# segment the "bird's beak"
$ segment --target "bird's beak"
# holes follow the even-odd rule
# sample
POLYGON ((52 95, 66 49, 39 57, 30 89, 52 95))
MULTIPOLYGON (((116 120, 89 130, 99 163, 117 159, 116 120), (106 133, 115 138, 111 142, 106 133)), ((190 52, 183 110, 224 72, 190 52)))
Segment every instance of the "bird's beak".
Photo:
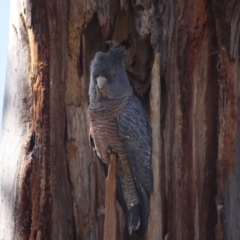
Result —
POLYGON ((105 83, 106 85, 107 79, 106 78, 102 76, 98 76, 96 79, 98 87, 98 88, 100 92, 103 91, 104 87, 105 83))

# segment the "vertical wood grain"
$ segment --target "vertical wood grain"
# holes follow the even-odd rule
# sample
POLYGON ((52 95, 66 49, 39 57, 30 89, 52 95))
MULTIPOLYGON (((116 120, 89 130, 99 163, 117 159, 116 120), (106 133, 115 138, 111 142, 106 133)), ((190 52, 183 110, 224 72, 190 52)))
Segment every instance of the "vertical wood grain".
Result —
POLYGON ((117 239, 117 231, 116 227, 117 221, 116 216, 117 218, 116 211, 116 159, 116 154, 110 154, 110 161, 108 171, 108 175, 105 181, 105 210, 104 231, 104 240, 110 240, 117 239))
POLYGON ((150 103, 150 118, 152 129, 152 139, 153 143, 152 152, 152 165, 154 170, 153 175, 154 186, 153 191, 150 202, 150 214, 148 226, 146 235, 145 240, 163 240, 163 218, 162 185, 164 183, 160 182, 163 180, 162 171, 163 167, 162 162, 162 154, 161 125, 160 115, 161 97, 161 91, 160 68, 160 58, 159 53, 155 53, 154 58, 153 65, 151 73, 151 82, 150 103))

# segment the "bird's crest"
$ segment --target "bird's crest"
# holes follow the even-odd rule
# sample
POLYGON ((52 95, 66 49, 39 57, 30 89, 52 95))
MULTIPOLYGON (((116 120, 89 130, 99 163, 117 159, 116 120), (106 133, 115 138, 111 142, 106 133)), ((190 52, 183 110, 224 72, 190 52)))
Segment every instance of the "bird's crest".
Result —
POLYGON ((127 53, 125 47, 114 41, 109 41, 105 42, 109 45, 109 50, 107 51, 123 61, 124 60, 125 60, 127 53))

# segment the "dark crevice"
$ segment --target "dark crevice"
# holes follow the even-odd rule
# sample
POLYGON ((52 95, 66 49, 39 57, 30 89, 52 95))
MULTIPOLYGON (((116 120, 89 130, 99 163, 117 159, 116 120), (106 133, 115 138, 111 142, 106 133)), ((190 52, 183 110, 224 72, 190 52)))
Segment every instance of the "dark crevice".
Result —
MULTIPOLYGON (((216 239, 216 234, 215 229, 217 225, 217 213, 216 209, 217 189, 217 169, 218 147, 218 121, 217 116, 219 111, 218 102, 218 94, 219 90, 218 79, 218 72, 216 66, 216 62, 218 62, 218 56, 215 54, 211 54, 209 58, 208 79, 207 78, 208 83, 207 85, 205 101, 206 109, 206 122, 207 126, 206 139, 206 160, 205 167, 204 171, 209 173, 205 178, 203 184, 205 190, 202 197, 202 205, 206 205, 206 201, 208 197, 205 216, 203 215, 206 219, 202 219, 202 221, 205 221, 205 225, 206 239, 216 239)), ((209 17, 210 15, 209 24, 209 31, 212 32, 210 48, 210 52, 214 52, 218 51, 217 38, 215 28, 216 30, 216 24, 213 17, 214 15, 212 5, 208 5, 209 17)))
MULTIPOLYGON (((162 134, 165 127, 165 116, 167 108, 167 87, 165 77, 161 77, 161 106, 160 110, 161 118, 161 128, 162 134)), ((162 136, 163 138, 163 135, 162 136)))
POLYGON ((163 227, 162 225, 163 231, 163 235, 162 237, 166 236, 168 232, 168 227, 167 223, 168 221, 167 217, 168 215, 168 211, 167 206, 168 208, 166 193, 166 185, 165 166, 165 155, 164 148, 165 150, 164 144, 164 140, 165 122, 166 118, 167 102, 167 88, 166 81, 164 76, 162 76, 160 80, 161 82, 161 104, 160 108, 161 132, 162 146, 161 166, 162 166, 160 170, 161 172, 162 179, 160 179, 161 183, 161 188, 163 207, 162 212, 163 210, 163 227))
POLYGON ((141 4, 139 4, 135 6, 135 10, 139 12, 141 12, 145 10, 145 7, 141 4))
POLYGON ((37 230, 35 230, 34 233, 34 240, 38 239, 37 238, 37 230))
POLYGON ((122 42, 121 45, 123 45, 126 49, 127 51, 128 49, 131 45, 130 39, 128 37, 128 39, 122 42))
POLYGON ((64 143, 66 148, 66 144, 68 140, 68 127, 67 120, 67 116, 66 107, 65 110, 65 122, 64 137, 64 143))
POLYGON ((106 50, 106 40, 103 38, 102 33, 102 29, 99 23, 97 13, 95 13, 90 21, 84 31, 84 35, 85 41, 83 42, 81 38, 81 46, 79 60, 79 64, 84 60, 83 68, 85 66, 86 69, 82 68, 82 74, 85 74, 85 77, 86 81, 89 81, 90 75, 89 69, 92 59, 93 59, 96 52, 106 50), (83 48, 84 50, 85 56, 83 53, 83 48))
POLYGON ((149 112, 149 97, 151 81, 151 73, 153 64, 154 56, 154 51, 151 45, 150 40, 150 36, 143 40, 139 41, 138 42, 135 35, 133 35, 133 39, 130 41, 132 41, 128 46, 128 56, 125 62, 126 67, 126 71, 128 75, 130 81, 135 93, 140 97, 144 105, 149 112))
POLYGON ((84 71, 83 68, 84 68, 83 59, 83 40, 81 37, 80 42, 80 53, 78 59, 77 67, 77 71, 79 76, 82 76, 84 71))
POLYGON ((33 132, 30 138, 29 142, 28 151, 28 156, 30 153, 31 155, 33 151, 35 146, 35 132, 33 132))

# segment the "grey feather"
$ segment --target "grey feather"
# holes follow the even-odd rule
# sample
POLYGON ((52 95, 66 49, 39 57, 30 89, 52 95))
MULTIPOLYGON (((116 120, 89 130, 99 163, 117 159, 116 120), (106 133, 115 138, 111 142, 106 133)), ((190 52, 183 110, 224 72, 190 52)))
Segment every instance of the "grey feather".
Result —
POLYGON ((92 135, 91 142, 106 177, 108 170, 109 153, 108 148, 112 149, 117 155, 117 198, 127 218, 129 233, 133 231, 141 236, 144 235, 147 226, 149 214, 149 203, 150 195, 153 190, 153 176, 151 159, 152 151, 152 144, 151 129, 148 116, 140 101, 134 95, 125 70, 123 61, 126 55, 125 48, 118 44, 111 42, 109 51, 105 53, 101 52, 96 53, 90 69, 91 76, 90 80, 89 93, 90 104, 88 110, 90 121, 90 135, 92 135), (100 89, 99 79, 104 79, 104 87, 100 89))
POLYGON ((136 97, 133 95, 128 99, 128 103, 124 110, 120 115, 118 119, 119 131, 120 136, 124 142, 124 145, 128 154, 130 154, 129 160, 134 168, 136 165, 136 173, 141 183, 146 191, 151 194, 153 190, 153 180, 152 163, 151 159, 152 155, 152 137, 151 128, 148 116, 142 105, 136 97))
POLYGON ((152 144, 151 129, 148 117, 140 102, 134 95, 128 98, 128 103, 124 110, 118 119, 119 129, 119 133, 124 145, 128 158, 135 184, 137 189, 139 200, 140 206, 141 221, 141 226, 137 232, 139 236, 143 235, 147 227, 148 220, 149 214, 149 201, 150 195, 153 190, 153 175, 151 158, 152 150, 152 144))

